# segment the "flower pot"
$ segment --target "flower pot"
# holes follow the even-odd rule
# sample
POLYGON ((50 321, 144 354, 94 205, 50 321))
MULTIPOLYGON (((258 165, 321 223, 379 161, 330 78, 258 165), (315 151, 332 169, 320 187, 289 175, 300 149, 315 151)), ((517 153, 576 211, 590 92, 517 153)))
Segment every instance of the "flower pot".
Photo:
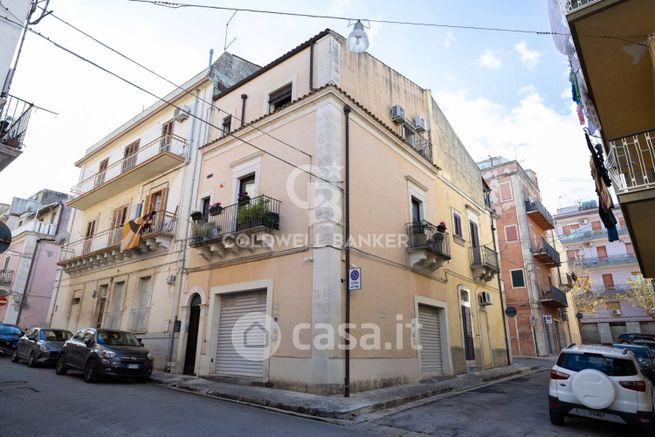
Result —
POLYGON ((221 206, 217 206, 219 207, 213 207, 209 208, 209 213, 211 216, 215 216, 221 214, 223 210, 223 207, 221 206))
POLYGON ((203 216, 202 212, 198 211, 195 211, 191 213, 191 218, 193 221, 197 221, 201 219, 203 216))

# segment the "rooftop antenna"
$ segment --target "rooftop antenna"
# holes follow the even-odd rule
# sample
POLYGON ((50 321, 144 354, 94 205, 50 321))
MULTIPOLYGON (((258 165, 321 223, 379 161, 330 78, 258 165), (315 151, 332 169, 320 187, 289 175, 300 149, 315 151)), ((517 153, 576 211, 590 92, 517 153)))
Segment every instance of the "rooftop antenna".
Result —
POLYGON ((224 53, 231 46, 236 39, 236 37, 233 38, 229 43, 227 42, 228 36, 228 31, 229 25, 232 20, 238 11, 236 9, 230 18, 226 23, 225 35, 224 42, 224 53))

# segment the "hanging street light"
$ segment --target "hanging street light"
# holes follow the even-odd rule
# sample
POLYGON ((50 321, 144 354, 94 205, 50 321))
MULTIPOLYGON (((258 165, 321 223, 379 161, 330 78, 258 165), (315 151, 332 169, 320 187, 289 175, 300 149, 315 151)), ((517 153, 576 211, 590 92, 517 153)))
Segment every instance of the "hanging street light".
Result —
POLYGON ((364 52, 368 49, 369 45, 369 41, 368 37, 365 32, 364 27, 361 21, 362 20, 358 20, 354 25, 354 29, 349 35, 347 41, 348 45, 348 49, 352 52, 356 53, 360 53, 364 52))

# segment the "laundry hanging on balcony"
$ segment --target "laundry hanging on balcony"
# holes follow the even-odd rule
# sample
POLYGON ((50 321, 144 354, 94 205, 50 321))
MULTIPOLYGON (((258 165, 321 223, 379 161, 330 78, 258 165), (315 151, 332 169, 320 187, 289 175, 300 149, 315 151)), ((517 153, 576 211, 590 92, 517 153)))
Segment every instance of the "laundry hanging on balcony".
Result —
POLYGON ((141 240, 141 235, 152 226, 154 216, 157 212, 153 211, 153 212, 148 213, 142 217, 139 217, 124 224, 123 227, 121 237, 120 251, 123 252, 139 247, 141 240))
POLYGON ((591 142, 589 135, 585 132, 585 136, 588 147, 592 155, 590 161, 591 174, 595 184, 595 188, 599 201, 599 206, 598 213, 604 225, 608 232, 608 238, 609 242, 618 241, 617 221, 612 210, 613 206, 613 201, 610 193, 608 187, 612 185, 604 163, 602 149, 600 145, 594 147, 591 142))

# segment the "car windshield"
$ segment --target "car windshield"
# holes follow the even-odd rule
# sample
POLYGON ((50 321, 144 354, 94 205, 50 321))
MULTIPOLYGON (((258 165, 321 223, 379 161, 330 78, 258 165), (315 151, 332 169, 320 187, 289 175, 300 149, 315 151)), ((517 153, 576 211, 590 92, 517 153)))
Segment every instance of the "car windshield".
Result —
POLYGON ((139 342, 136 337, 132 334, 128 332, 118 331, 113 331, 99 330, 97 333, 97 340, 99 344, 107 345, 120 346, 140 346, 139 342))
POLYGON ((40 330, 40 336, 41 340, 47 341, 58 342, 64 342, 68 340, 72 337, 72 333, 68 331, 52 330, 40 330))
POLYGON ((0 334, 5 335, 17 335, 21 333, 21 331, 18 327, 10 325, 0 325, 0 334))
POLYGON ((592 369, 597 370, 609 376, 630 376, 637 375, 638 372, 632 360, 612 357, 606 357, 600 354, 590 353, 578 354, 580 353, 562 353, 559 358, 557 364, 559 367, 578 372, 587 369, 592 369))

